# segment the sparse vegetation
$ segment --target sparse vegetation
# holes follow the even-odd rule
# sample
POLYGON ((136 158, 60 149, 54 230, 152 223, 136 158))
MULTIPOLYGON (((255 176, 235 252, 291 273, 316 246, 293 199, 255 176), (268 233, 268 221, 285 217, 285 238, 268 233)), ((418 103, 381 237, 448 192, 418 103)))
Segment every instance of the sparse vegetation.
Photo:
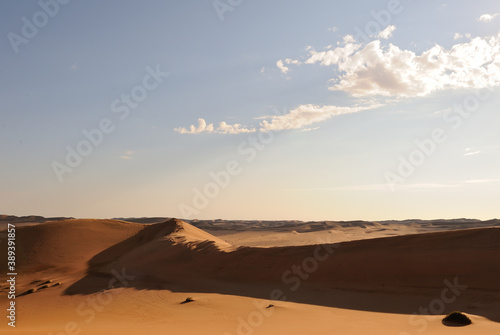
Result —
POLYGON ((34 293, 38 290, 36 288, 32 288, 28 290, 19 295, 20 296, 22 296, 34 293))
POLYGON ((442 322, 444 325, 451 326, 463 326, 470 325, 472 322, 469 317, 465 314, 459 311, 454 311, 443 318, 442 322))
POLYGON ((270 308, 275 306, 273 304, 269 304, 266 308, 270 308))
POLYGON ((195 300, 191 297, 187 297, 183 302, 180 303, 182 304, 189 303, 194 301, 195 300))

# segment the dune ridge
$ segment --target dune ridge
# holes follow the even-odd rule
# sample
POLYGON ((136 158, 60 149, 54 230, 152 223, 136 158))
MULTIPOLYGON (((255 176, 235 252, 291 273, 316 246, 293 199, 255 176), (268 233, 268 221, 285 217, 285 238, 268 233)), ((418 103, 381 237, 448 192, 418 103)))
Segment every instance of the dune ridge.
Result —
POLYGON ((294 266, 300 266, 305 259, 312 257, 317 253, 319 258, 327 258, 318 262, 317 269, 308 275, 307 284, 323 288, 348 289, 362 289, 384 291, 417 290, 441 288, 444 280, 457 277, 471 289, 490 291, 496 290, 500 281, 500 270, 496 265, 496 257, 500 249, 500 228, 485 228, 391 237, 324 245, 320 248, 315 245, 295 247, 274 247, 268 248, 248 247, 232 248, 226 243, 180 220, 173 219, 163 223, 150 226, 126 242, 127 252, 119 252, 117 257, 109 257, 109 250, 97 255, 89 262, 92 272, 103 274, 113 267, 125 267, 140 278, 149 277, 161 282, 170 280, 174 277, 190 278, 200 276, 207 279, 253 283, 279 283, 284 280, 283 274, 294 266), (160 230, 160 235, 149 235, 147 240, 143 235, 151 229, 160 230), (108 262, 96 261, 108 256, 108 262))
MULTIPOLYGON (((335 243, 325 243, 325 239, 310 245, 267 247, 233 246, 224 240, 179 219, 172 219, 153 224, 144 224, 114 220, 70 219, 17 228, 17 242, 21 246, 18 265, 20 274, 19 291, 27 290, 39 279, 64 283, 36 293, 19 297, 19 302, 30 302, 35 305, 30 310, 33 320, 42 320, 48 297, 62 305, 78 306, 85 297, 95 297, 105 292, 121 292, 118 300, 124 303, 109 310, 111 319, 126 322, 127 316, 120 311, 131 304, 143 304, 149 313, 156 313, 166 302, 174 316, 177 312, 169 300, 183 292, 195 296, 194 307, 200 294, 218 294, 228 297, 245 297, 270 301, 278 305, 291 307, 287 302, 378 313, 412 314, 422 305, 441 295, 445 288, 458 292, 456 302, 445 308, 458 308, 500 323, 500 269, 497 265, 500 252, 500 229, 495 227, 475 228, 367 239, 335 243), (108 285, 117 274, 125 274, 130 279, 124 286, 118 281, 108 285), (271 294, 276 289, 282 292, 281 296, 271 294), (147 307, 150 303, 152 298, 156 307, 147 307)), ((44 331, 51 328, 46 322, 44 331)), ((3 258, 0 265, 5 266, 3 258)))
POLYGON ((283 274, 295 265, 300 266, 304 259, 314 257, 315 253, 326 259, 308 276, 307 284, 324 288, 394 290, 402 288, 407 290, 440 287, 446 278, 458 276, 471 289, 496 291, 500 280, 500 268, 496 266, 496 258, 500 249, 500 228, 480 228, 379 238, 323 245, 320 249, 315 245, 261 248, 257 247, 233 247, 219 238, 178 219, 172 219, 158 224, 140 224, 110 220, 69 220, 25 227, 18 229, 22 247, 18 266, 25 272, 34 272, 52 270, 61 272, 76 271, 102 275, 108 273, 111 268, 125 267, 139 277, 168 282, 175 278, 200 277, 223 281, 277 283, 283 281, 283 274))

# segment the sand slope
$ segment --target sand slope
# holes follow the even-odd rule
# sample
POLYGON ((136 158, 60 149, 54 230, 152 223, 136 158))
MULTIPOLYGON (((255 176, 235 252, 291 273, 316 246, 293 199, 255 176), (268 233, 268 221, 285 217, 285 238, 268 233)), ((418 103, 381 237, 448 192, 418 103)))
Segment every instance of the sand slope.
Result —
POLYGON ((290 282, 301 273, 282 276, 287 271, 295 265, 307 268, 301 272, 307 273, 307 284, 322 288, 353 289, 358 290, 362 289, 393 292, 442 288, 444 280, 456 277, 471 290, 494 291, 499 289, 500 269, 497 265, 500 248, 500 229, 494 228, 475 229, 392 237, 317 246, 257 248, 250 247, 230 248, 228 244, 180 220, 173 219, 167 222, 150 226, 139 234, 124 242, 122 250, 112 248, 97 255, 89 262, 91 274, 105 274, 110 268, 125 267, 140 278, 149 277, 154 282, 167 282, 176 275, 181 278, 198 277, 227 281, 255 283, 279 283, 288 278, 290 282))
MULTIPOLYGON (((19 318, 24 320, 19 334, 40 334, 58 330, 71 320, 75 320, 80 328, 95 334, 104 333, 106 328, 123 328, 119 333, 132 334, 145 329, 154 334, 164 333, 164 327, 169 327, 169 334, 199 333, 209 334, 238 333, 238 327, 257 309, 266 321, 254 329, 256 334, 328 334, 339 329, 347 333, 383 334, 405 332, 418 334, 425 323, 428 334, 451 333, 428 308, 437 298, 442 300, 444 288, 446 302, 438 315, 458 308, 472 315, 476 324, 460 330, 465 334, 492 334, 500 330, 500 266, 500 228, 483 228, 380 238, 331 244, 260 248, 256 247, 236 247, 200 229, 176 219, 156 224, 142 224, 112 220, 66 220, 19 228, 17 232, 18 254, 19 292, 36 286, 35 279, 62 281, 61 285, 18 297, 19 318), (92 313, 85 313, 88 299, 102 299, 104 293, 109 303, 94 308, 95 318, 88 322, 92 313), (409 319, 422 306, 427 307, 426 318, 409 319), (195 303, 179 304, 187 295, 195 297, 195 303), (193 324, 192 320, 203 320, 212 327, 193 324), (270 303, 274 304, 271 314, 265 307, 270 303), (359 318, 367 322, 366 327, 358 323, 359 318)), ((2 324, 0 332, 9 330, 2 324)), ((5 268, 5 259, 0 264, 5 268)))

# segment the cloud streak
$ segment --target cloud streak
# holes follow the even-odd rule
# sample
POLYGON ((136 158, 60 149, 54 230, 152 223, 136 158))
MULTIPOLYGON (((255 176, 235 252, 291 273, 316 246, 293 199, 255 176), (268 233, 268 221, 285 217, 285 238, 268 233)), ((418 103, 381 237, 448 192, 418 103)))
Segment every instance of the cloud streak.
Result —
POLYGON ((173 129, 177 132, 183 134, 201 134, 205 133, 224 134, 234 134, 247 133, 276 131, 298 129, 305 131, 311 131, 319 128, 310 126, 327 120, 336 116, 358 112, 377 108, 383 106, 380 104, 373 104, 364 106, 346 107, 342 107, 331 105, 321 106, 310 104, 301 105, 294 109, 283 115, 262 116, 255 119, 261 120, 258 127, 245 126, 238 124, 231 125, 221 121, 216 128, 213 123, 207 124, 203 118, 198 118, 198 126, 192 125, 188 128, 181 127, 173 129))
POLYGON ((131 159, 133 158, 134 152, 135 151, 130 150, 126 150, 128 151, 125 151, 124 155, 120 156, 121 159, 127 159, 125 160, 131 159))
POLYGON ((260 131, 264 132, 269 131, 296 129, 301 129, 316 123, 322 122, 336 116, 358 112, 379 107, 379 105, 375 105, 360 107, 341 107, 329 105, 325 106, 320 106, 309 104, 305 105, 302 105, 290 111, 288 114, 276 116, 262 117, 268 120, 263 120, 260 124, 260 131))
POLYGON ((214 127, 213 123, 207 124, 203 118, 199 118, 197 126, 192 125, 188 128, 180 127, 173 129, 177 132, 181 134, 198 134, 207 133, 226 134, 230 134, 251 133, 256 132, 256 128, 248 128, 239 124, 228 124, 225 122, 220 122, 218 127, 214 127))
POLYGON ((470 148, 466 148, 465 153, 462 155, 467 156, 471 156, 476 155, 481 153, 481 151, 479 150, 474 150, 470 148))
MULTIPOLYGON (((366 184, 364 185, 355 185, 347 186, 331 187, 309 188, 286 189, 292 191, 301 191, 305 190, 314 191, 359 191, 363 192, 370 191, 385 191, 392 192, 391 188, 386 184, 366 184)), ((398 186, 398 190, 409 191, 423 191, 445 189, 456 188, 460 187, 460 184, 450 184, 428 183, 417 183, 415 184, 410 184, 402 185, 398 186)))
POLYGON ((469 180, 465 181, 465 183, 470 184, 474 184, 491 183, 496 183, 500 182, 500 179, 472 179, 474 180, 469 180))

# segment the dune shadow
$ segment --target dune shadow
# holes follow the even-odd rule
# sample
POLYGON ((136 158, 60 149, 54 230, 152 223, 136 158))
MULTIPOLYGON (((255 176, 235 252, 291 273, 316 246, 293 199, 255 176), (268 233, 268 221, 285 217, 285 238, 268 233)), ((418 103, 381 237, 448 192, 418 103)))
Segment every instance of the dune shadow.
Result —
MULTIPOLYGON (((194 243, 174 243, 166 237, 179 230, 179 226, 171 220, 164 223, 146 227, 137 234, 98 253, 88 261, 88 273, 63 291, 67 295, 87 295, 122 287, 140 290, 165 290, 182 293, 213 293, 240 296, 266 300, 275 305, 281 300, 291 302, 355 310, 410 315, 429 308, 433 301, 442 297, 445 279, 460 275, 465 281, 470 280, 459 267, 466 263, 449 264, 442 261, 448 261, 447 251, 442 252, 440 243, 430 244, 429 251, 424 252, 425 259, 421 260, 414 254, 423 248, 421 243, 413 250, 408 242, 422 242, 422 238, 395 237, 390 240, 375 239, 331 245, 263 248, 243 247, 223 252, 214 241, 194 243), (315 271, 296 272, 297 264, 315 271), (427 273, 440 273, 434 278, 426 278, 427 273), (425 271, 420 273, 420 265, 425 271), (314 262, 314 255, 318 256, 314 262)), ((469 285, 470 287, 457 295, 452 303, 443 304, 442 314, 456 310, 483 316, 495 322, 500 322, 499 308, 489 310, 487 306, 500 303, 498 292, 475 288, 480 286, 469 285)))

